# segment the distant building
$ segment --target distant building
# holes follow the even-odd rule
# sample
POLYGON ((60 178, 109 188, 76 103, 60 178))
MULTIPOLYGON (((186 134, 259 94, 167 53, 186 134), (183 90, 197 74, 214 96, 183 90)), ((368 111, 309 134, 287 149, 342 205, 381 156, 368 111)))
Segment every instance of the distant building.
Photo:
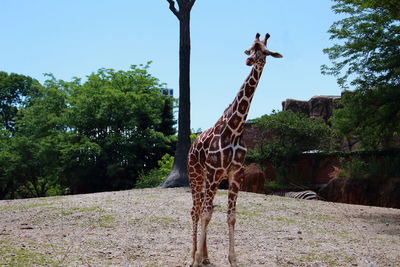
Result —
POLYGON ((168 96, 172 98, 173 98, 173 89, 169 89, 165 88, 166 89, 161 89, 162 96, 163 95, 168 96))

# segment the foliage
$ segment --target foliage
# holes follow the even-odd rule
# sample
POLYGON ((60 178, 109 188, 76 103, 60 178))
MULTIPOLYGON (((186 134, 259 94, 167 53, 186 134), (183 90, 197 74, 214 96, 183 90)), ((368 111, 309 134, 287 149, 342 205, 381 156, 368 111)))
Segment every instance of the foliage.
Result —
POLYGON ((155 168, 146 173, 142 172, 139 177, 139 178, 135 186, 135 188, 147 188, 156 187, 160 185, 166 178, 170 172, 171 172, 174 160, 174 157, 168 154, 165 154, 158 162, 158 168, 155 168))
POLYGON ((5 72, 0 72, 0 111, 1 129, 5 129, 10 130, 12 133, 14 130, 15 121, 18 110, 19 109, 29 103, 29 99, 37 93, 40 87, 39 82, 35 80, 28 76, 21 75, 13 73, 9 74, 5 72))
POLYGON ((348 87, 347 80, 352 77, 350 84, 367 89, 378 87, 382 85, 394 85, 398 86, 400 81, 400 38, 399 9, 399 4, 394 1, 371 0, 367 1, 355 0, 333 0, 337 3, 332 7, 335 13, 348 15, 349 16, 334 23, 329 30, 332 39, 338 40, 341 42, 331 47, 324 50, 332 61, 333 66, 329 67, 325 65, 322 68, 323 73, 338 76, 338 83, 344 87, 348 87))
MULTIPOLYGON (((88 77, 88 81, 82 84, 77 80, 67 84, 57 83, 61 86, 66 86, 66 90, 70 92, 68 100, 72 107, 67 112, 68 125, 75 132, 101 147, 101 151, 92 164, 93 170, 89 176, 80 166, 72 166, 77 172, 71 177, 79 177, 80 185, 85 191, 90 190, 94 191, 116 189, 127 189, 133 187, 135 180, 131 177, 137 177, 141 171, 147 171, 155 167, 158 160, 166 153, 171 153, 173 138, 164 134, 173 133, 173 120, 166 121, 166 108, 172 108, 172 106, 164 103, 170 103, 167 97, 161 95, 160 91, 163 87, 156 78, 150 75, 147 70, 149 65, 144 66, 133 66, 127 71, 115 71, 111 69, 101 69, 88 77)), ((171 110, 168 115, 172 115, 171 110)))
POLYGON ((297 113, 293 113, 289 111, 274 112, 270 115, 266 115, 255 120, 255 127, 259 128, 262 133, 259 137, 259 142, 254 151, 250 151, 249 159, 253 161, 258 162, 261 166, 267 159, 273 166, 277 173, 278 183, 285 184, 289 182, 288 179, 294 163, 302 152, 312 150, 329 150, 330 138, 330 131, 328 126, 319 120, 312 120, 304 115, 297 113))
POLYGON ((350 158, 341 157, 341 167, 339 177, 343 178, 370 179, 383 179, 400 176, 400 154, 395 155, 387 155, 382 157, 370 155, 371 156, 354 156, 350 158))
POLYGON ((264 187, 266 190, 266 192, 273 192, 280 191, 286 188, 281 185, 283 184, 280 184, 276 181, 270 181, 266 183, 265 183, 264 187))
POLYGON ((386 149, 391 146, 391 142, 394 138, 399 137, 400 131, 400 89, 392 86, 382 86, 374 90, 357 90, 353 92, 347 92, 342 95, 341 103, 343 107, 334 111, 334 115, 330 120, 333 126, 334 131, 338 136, 349 140, 353 139, 360 140, 362 148, 368 150, 374 150, 382 148, 386 149))
POLYGON ((132 66, 129 71, 115 71, 111 69, 101 69, 87 77, 87 81, 82 83, 80 79, 76 78, 69 82, 58 80, 53 75, 48 75, 48 79, 43 86, 35 87, 35 94, 26 93, 29 97, 27 104, 19 106, 14 129, 2 129, 0 133, 0 198, 35 197, 61 193, 63 188, 68 187, 75 193, 81 193, 132 188, 139 174, 155 167, 162 155, 173 152, 175 140, 174 131, 174 123, 172 109, 172 100, 164 96, 159 91, 165 86, 147 72, 149 65, 132 66))
POLYGON ((392 140, 399 136, 400 126, 400 73, 400 6, 396 0, 335 0, 336 4, 332 8, 337 13, 348 16, 336 22, 330 28, 331 39, 341 41, 337 44, 324 50, 332 61, 333 66, 322 66, 323 73, 337 76, 339 84, 345 88, 349 86, 348 82, 356 88, 354 92, 344 92, 341 103, 343 108, 336 110, 331 121, 337 135, 348 140, 360 140, 363 149, 373 149, 388 148, 392 140))
POLYGON ((162 110, 160 123, 157 125, 156 130, 162 133, 166 136, 171 136, 176 134, 176 130, 174 126, 176 124, 176 120, 174 119, 173 110, 173 106, 174 100, 171 98, 165 98, 162 110))

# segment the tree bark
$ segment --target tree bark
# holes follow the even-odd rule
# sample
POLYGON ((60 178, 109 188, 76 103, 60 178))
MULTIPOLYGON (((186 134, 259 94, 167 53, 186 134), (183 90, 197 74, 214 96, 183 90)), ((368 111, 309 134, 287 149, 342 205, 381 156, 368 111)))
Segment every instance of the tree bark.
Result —
POLYGON ((188 186, 187 161, 187 157, 190 146, 190 49, 191 51, 190 42, 190 12, 194 2, 193 0, 185 2, 178 1, 180 9, 178 13, 172 4, 172 9, 170 10, 179 18, 180 32, 179 59, 179 100, 178 123, 178 139, 175 154, 173 167, 171 172, 161 186, 163 188, 188 186))

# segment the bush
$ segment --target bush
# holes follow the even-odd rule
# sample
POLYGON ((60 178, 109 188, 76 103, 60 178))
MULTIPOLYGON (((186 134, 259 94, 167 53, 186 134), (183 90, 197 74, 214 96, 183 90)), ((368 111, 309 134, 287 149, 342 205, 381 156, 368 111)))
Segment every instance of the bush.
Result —
POLYGON ((291 182, 296 183, 300 182, 301 178, 296 172, 295 165, 302 152, 312 150, 329 151, 331 142, 329 127, 320 120, 313 120, 300 113, 294 113, 289 111, 275 112, 254 120, 254 127, 260 129, 261 133, 258 137, 258 143, 254 150, 249 151, 248 159, 257 163, 262 167, 265 161, 269 161, 273 166, 276 172, 278 185, 287 185, 291 182))
POLYGON ((400 176, 400 155, 393 156, 387 155, 382 157, 373 156, 363 157, 358 156, 354 156, 349 160, 342 158, 341 161, 341 169, 338 177, 346 178, 379 179, 384 179, 392 177, 396 177, 400 176))
POLYGON ((169 173, 171 172, 174 160, 174 157, 168 154, 165 154, 158 162, 158 168, 153 169, 146 173, 141 173, 137 182, 135 186, 135 188, 150 188, 159 186, 166 178, 169 173))

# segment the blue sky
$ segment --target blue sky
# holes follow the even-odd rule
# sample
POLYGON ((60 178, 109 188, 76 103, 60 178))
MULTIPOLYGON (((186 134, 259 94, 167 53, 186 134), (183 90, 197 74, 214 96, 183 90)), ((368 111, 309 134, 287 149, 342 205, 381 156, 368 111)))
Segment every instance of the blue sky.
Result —
MULTIPOLYGON (((191 128, 204 130, 212 126, 235 96, 250 70, 245 64, 246 55, 242 52, 250 46, 256 33, 270 33, 269 49, 284 54, 282 60, 269 57, 247 118, 254 118, 270 113, 273 109, 281 110, 281 102, 288 98, 307 100, 315 95, 339 95, 341 91, 334 78, 320 74, 320 66, 329 62, 327 55, 323 54, 322 49, 333 45, 327 32, 331 24, 340 18, 331 11, 332 1, 312 0, 283 0, 279 1, 261 0, 197 0, 191 14, 192 63, 191 68, 191 128)), ((126 71, 130 65, 153 61, 150 72, 175 91, 178 98, 178 48, 179 42, 178 19, 169 11, 167 0, 1 0, 0 17, 0 34, 2 38, 0 45, 0 70, 28 75, 43 82, 45 78, 42 73, 52 73, 59 79, 69 80, 73 77, 84 77, 102 67, 126 71)))

